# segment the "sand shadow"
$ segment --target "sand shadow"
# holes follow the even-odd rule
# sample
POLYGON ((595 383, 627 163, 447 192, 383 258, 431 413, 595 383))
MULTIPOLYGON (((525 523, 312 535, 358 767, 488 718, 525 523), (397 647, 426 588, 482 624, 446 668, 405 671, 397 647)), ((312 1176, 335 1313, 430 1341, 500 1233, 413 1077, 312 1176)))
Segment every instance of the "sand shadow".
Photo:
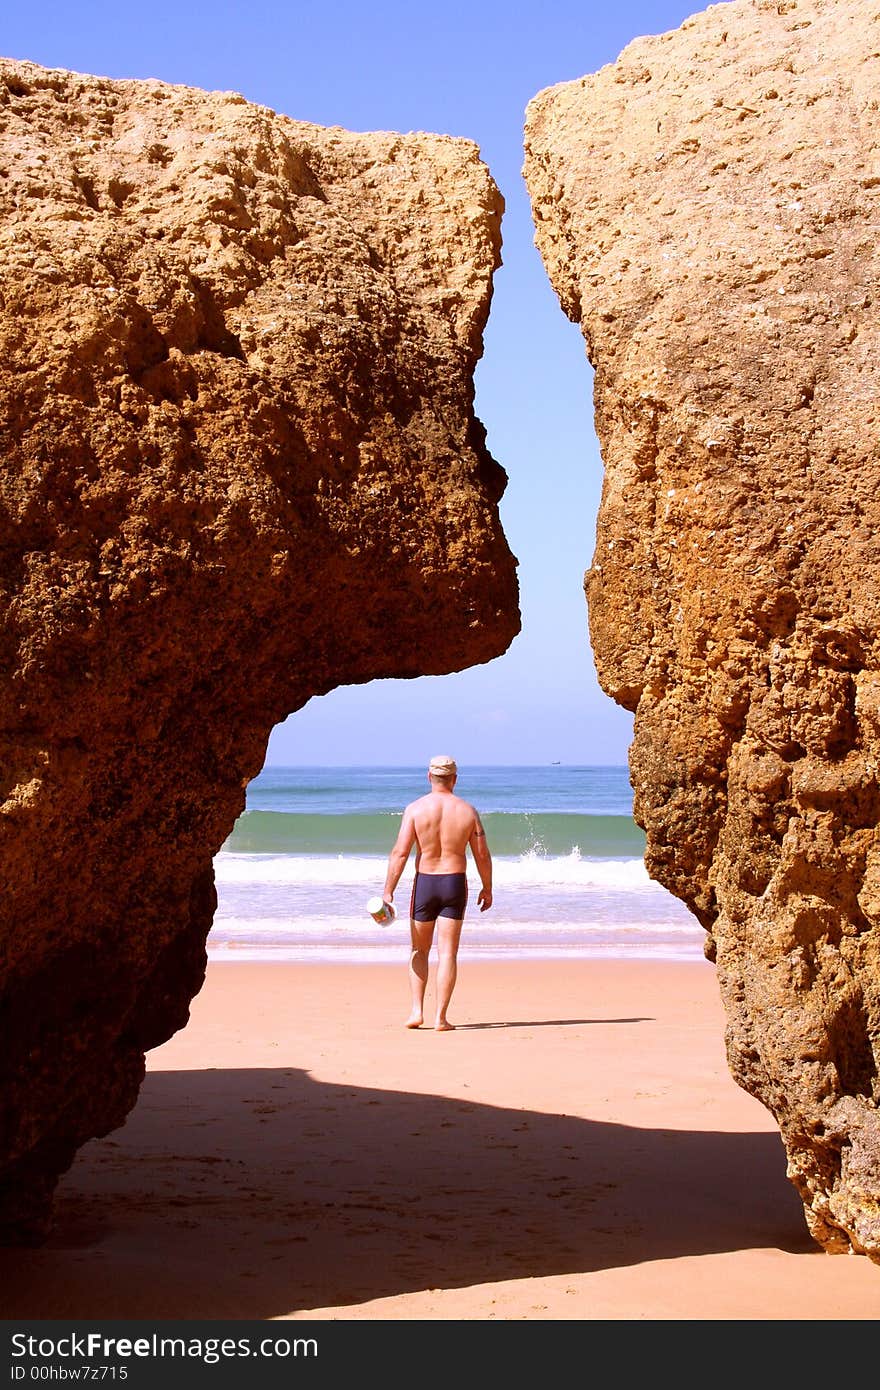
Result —
POLYGON ((122 1130, 86 1145, 58 1191, 56 1232, 40 1250, 0 1250, 5 1318, 270 1318, 314 1308, 349 1305, 419 1290, 605 1269, 648 1261, 765 1247, 805 1253, 817 1251, 806 1232, 800 1203, 785 1175, 785 1157, 778 1134, 654 1130, 456 1100, 320 1082, 293 1068, 148 1073, 136 1108, 122 1130))
POLYGON ((605 1025, 614 1024, 628 1024, 654 1021, 654 1019, 646 1016, 609 1019, 609 1018, 537 1020, 518 1020, 481 1022, 455 1025, 455 1031, 470 1031, 527 1027, 531 1028, 546 1027, 605 1025))

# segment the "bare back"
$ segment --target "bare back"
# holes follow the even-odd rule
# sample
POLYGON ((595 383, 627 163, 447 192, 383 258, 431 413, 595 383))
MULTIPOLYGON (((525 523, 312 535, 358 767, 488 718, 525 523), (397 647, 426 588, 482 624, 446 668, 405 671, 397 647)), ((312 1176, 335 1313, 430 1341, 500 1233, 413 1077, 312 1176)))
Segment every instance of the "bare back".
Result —
POLYGON ((466 871, 466 851, 469 843, 480 826, 478 814, 473 806, 451 793, 433 791, 409 805, 404 815, 404 822, 410 819, 416 847, 416 867, 426 873, 457 873, 466 871))

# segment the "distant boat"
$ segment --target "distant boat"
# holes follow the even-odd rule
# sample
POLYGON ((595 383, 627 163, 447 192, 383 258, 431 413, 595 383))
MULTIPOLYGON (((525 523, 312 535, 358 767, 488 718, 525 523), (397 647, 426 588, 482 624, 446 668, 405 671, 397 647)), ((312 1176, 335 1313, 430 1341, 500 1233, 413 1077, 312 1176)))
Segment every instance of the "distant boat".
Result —
POLYGON ((557 766, 561 765, 560 761, 558 760, 554 760, 550 765, 557 766))

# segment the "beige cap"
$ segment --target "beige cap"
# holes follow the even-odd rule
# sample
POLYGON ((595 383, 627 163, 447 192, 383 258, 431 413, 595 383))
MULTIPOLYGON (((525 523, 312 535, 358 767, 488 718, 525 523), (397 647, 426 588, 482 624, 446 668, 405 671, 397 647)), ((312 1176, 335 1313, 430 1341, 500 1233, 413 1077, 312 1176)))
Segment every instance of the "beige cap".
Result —
POLYGON ((431 758, 429 766, 429 773, 438 776, 443 777, 453 775, 457 773, 457 768, 455 760, 451 757, 447 755, 436 755, 431 758))

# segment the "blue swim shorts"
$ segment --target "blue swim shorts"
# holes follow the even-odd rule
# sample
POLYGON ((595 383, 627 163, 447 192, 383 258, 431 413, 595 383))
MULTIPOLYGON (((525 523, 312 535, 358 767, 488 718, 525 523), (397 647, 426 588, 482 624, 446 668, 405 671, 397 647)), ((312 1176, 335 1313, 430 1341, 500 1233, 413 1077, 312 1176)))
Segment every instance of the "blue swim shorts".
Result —
POLYGON ((432 922, 441 917, 459 920, 464 917, 468 893, 467 875, 463 872, 457 873, 429 874, 417 870, 413 887, 410 918, 419 922, 432 922))

